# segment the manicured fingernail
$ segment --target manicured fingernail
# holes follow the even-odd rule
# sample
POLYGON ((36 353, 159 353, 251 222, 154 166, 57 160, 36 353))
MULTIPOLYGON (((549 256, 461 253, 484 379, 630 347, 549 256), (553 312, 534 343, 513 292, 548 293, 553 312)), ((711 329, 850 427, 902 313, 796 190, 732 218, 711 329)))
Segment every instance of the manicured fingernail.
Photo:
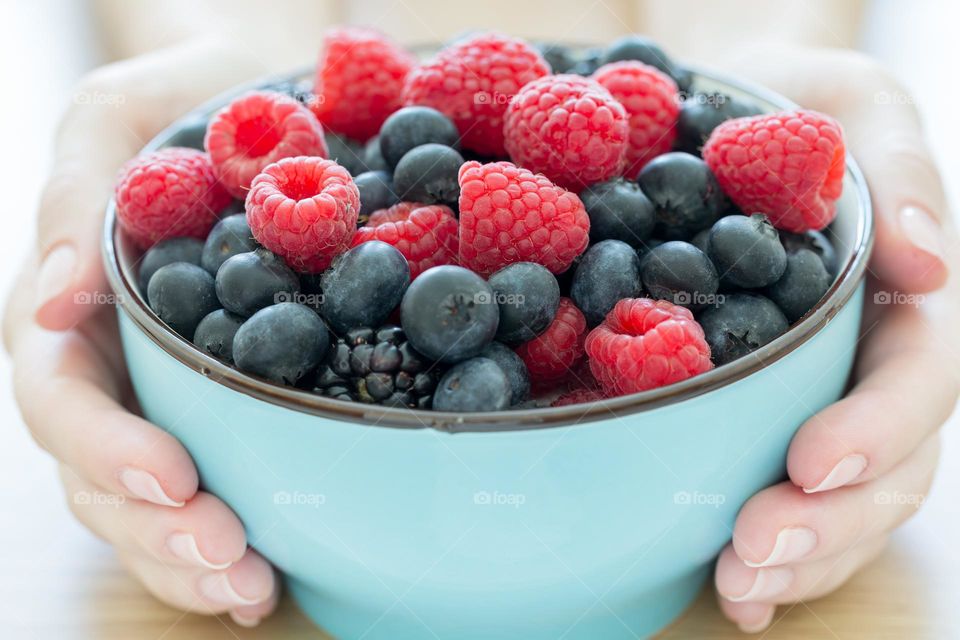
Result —
POLYGON ((47 254, 38 272, 36 308, 39 308, 66 289, 71 281, 75 267, 77 254, 74 246, 68 242, 59 245, 47 254))
POLYGON ((262 618, 258 617, 250 617, 244 616, 234 611, 230 611, 229 614, 233 621, 240 626, 250 628, 256 627, 261 622, 262 618))
POLYGON ((793 570, 787 567, 775 567, 773 568, 763 568, 758 570, 751 588, 745 593, 739 596, 725 596, 729 601, 736 602, 764 601, 785 591, 793 581, 794 575, 793 570))
POLYGON ((818 539, 814 531, 806 527, 789 527, 781 530, 778 534, 773 549, 766 559, 760 562, 743 561, 746 565, 755 568, 786 564, 800 559, 806 556, 816 547, 818 539))
POLYGON ((757 622, 751 623, 739 623, 738 626, 742 632, 751 634, 755 633, 759 633, 767 629, 772 622, 776 609, 774 606, 770 606, 767 614, 757 622))
POLYGON ((220 564, 214 563, 203 557, 199 549, 196 539, 192 534, 186 533, 174 533, 168 537, 166 543, 168 548, 174 555, 183 560, 200 566, 215 570, 222 570, 228 568, 232 563, 229 562, 220 564))
POLYGON ((902 232, 915 247, 943 261, 944 256, 943 237, 943 230, 934 217, 926 210, 913 206, 907 206, 899 211, 899 223, 902 232))
POLYGON ((813 493, 826 491, 838 488, 848 484, 861 475, 867 466, 867 459, 862 454, 850 454, 843 458, 827 475, 818 485, 812 488, 803 488, 804 492, 809 494, 813 493))
POLYGON ((258 604, 259 600, 255 600, 242 596, 236 591, 231 582, 227 573, 217 573, 204 576, 200 579, 199 585, 201 592, 206 598, 223 605, 230 606, 247 606, 258 604))
POLYGON ((173 500, 163 490, 157 479, 152 474, 140 469, 127 467, 120 470, 119 477, 120 481, 129 493, 140 499, 163 506, 182 507, 185 503, 173 500))

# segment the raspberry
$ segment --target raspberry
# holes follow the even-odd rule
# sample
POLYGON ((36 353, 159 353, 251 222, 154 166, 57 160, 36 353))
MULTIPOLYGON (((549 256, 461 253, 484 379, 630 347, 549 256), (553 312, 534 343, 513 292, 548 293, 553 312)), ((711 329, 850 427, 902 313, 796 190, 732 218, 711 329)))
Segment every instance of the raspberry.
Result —
POLYGON ((607 316, 604 322, 593 330, 586 338, 585 349, 589 357, 591 370, 605 393, 610 396, 625 395, 674 383, 711 369, 710 351, 702 329, 689 310, 662 300, 655 301, 646 297, 620 300, 607 316))
POLYGON ((527 366, 532 382, 541 387, 543 383, 562 380, 577 364, 584 355, 584 338, 587 331, 586 321, 582 313, 569 298, 562 297, 554 320, 544 332, 532 340, 517 347, 516 352, 527 366))
POLYGON ((209 124, 204 143, 210 155, 217 175, 229 192, 237 198, 244 198, 252 180, 268 165, 286 157, 303 156, 327 156, 327 151, 322 128, 308 108, 286 95, 273 92, 259 91, 249 93, 233 101, 214 116, 209 124))
POLYGON ((320 98, 310 106, 322 124, 331 130, 363 142, 376 135, 387 116, 401 106, 401 93, 406 75, 416 65, 413 56, 374 29, 350 27, 331 30, 326 34, 317 67, 314 91, 320 98))
POLYGON ((397 248, 408 261, 411 281, 427 269, 435 266, 457 263, 458 225, 452 211, 444 205, 425 205, 408 202, 401 202, 389 208, 373 212, 365 225, 359 228, 353 238, 353 246, 372 240, 379 240, 397 248))
POLYGON ((590 222, 582 203, 576 195, 552 184, 546 177, 516 166, 509 162, 497 162, 482 165, 474 160, 461 165, 458 178, 461 190, 459 199, 460 219, 460 264, 486 276, 511 263, 526 261, 539 263, 554 273, 562 273, 586 249, 589 239, 590 222))
POLYGON ((208 154, 192 149, 172 147, 132 159, 121 169, 115 189, 115 201, 119 223, 140 248, 147 249, 163 239, 183 236, 204 238, 216 221, 220 212, 230 201, 230 197, 217 180, 208 154))
POLYGON ((486 33, 461 41, 442 50, 431 60, 412 71, 408 76, 403 92, 403 105, 421 105, 433 107, 452 119, 461 133, 463 148, 488 156, 505 156, 503 118, 509 99, 527 83, 550 73, 549 66, 535 49, 523 41, 494 33, 486 33))
POLYGON ((603 65, 592 77, 609 91, 625 108, 629 119, 629 141, 626 153, 626 177, 635 180, 641 168, 653 157, 670 151, 677 134, 676 126, 680 108, 677 85, 670 77, 653 67, 638 61, 624 61, 603 65))
POLYGON ((542 173, 559 185, 577 189, 621 174, 624 168, 629 136, 629 123, 626 110, 609 92, 595 81, 575 75, 559 75, 545 77, 525 85, 509 103, 504 119, 505 146, 513 162, 542 173))
POLYGON ((604 395, 599 391, 595 389, 583 388, 578 388, 563 394, 557 398, 551 403, 550 407, 558 407, 591 402, 604 399, 604 395))
POLYGON ((845 147, 840 123, 828 116, 811 110, 795 110, 731 120, 718 125, 703 147, 703 157, 725 192, 744 212, 764 212, 777 228, 797 233, 825 228, 836 215, 836 200, 841 196, 845 156, 845 147))
POLYGON ((356 226, 359 208, 359 193, 348 171, 333 161, 321 158, 301 156, 283 159, 266 167, 253 181, 246 200, 247 219, 255 239, 268 249, 283 257, 294 270, 306 273, 317 273, 324 270, 336 256, 349 248, 356 226))

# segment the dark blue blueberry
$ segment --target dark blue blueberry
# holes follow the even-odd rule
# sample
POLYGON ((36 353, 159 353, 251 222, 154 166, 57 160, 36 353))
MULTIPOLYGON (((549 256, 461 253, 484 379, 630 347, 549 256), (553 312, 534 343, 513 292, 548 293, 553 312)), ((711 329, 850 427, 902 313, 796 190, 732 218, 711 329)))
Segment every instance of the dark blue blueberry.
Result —
POLYGON ((821 258, 828 273, 833 277, 837 275, 838 269, 838 260, 835 248, 823 232, 811 230, 801 234, 796 234, 784 231, 780 231, 780 239, 788 254, 804 249, 811 250, 821 258))
POLYGON ((573 63, 570 67, 568 72, 574 74, 584 76, 591 76, 602 64, 601 59, 604 53, 602 49, 596 48, 590 48, 579 52, 574 55, 573 63))
POLYGON ((708 243, 709 255, 725 285, 746 288, 760 288, 773 284, 782 276, 786 267, 786 252, 780 241, 778 232, 763 214, 755 214, 750 216, 731 215, 722 218, 714 224, 710 231, 708 243))
POLYGON ((197 265, 184 262, 175 262, 159 268, 150 279, 147 289, 147 297, 149 305, 159 318, 177 333, 188 340, 192 340, 196 327, 205 316, 220 307, 216 296, 214 278, 207 272, 197 265))
POLYGON ((223 262, 236 255, 254 251, 258 245, 254 239, 246 218, 246 214, 234 214, 221 219, 210 232, 204 244, 200 265, 215 276, 223 262))
POLYGON ((142 293, 146 295, 148 284, 153 274, 163 266, 177 262, 184 262, 197 265, 201 265, 201 256, 203 249, 203 242, 195 238, 180 237, 165 240, 155 245, 145 252, 139 264, 139 285, 142 293))
POLYGON ((808 312, 823 296, 829 288, 832 280, 821 259, 814 251, 807 249, 799 249, 787 255, 787 265, 783 275, 779 280, 764 291, 765 295, 777 304, 791 323, 796 321, 808 312))
POLYGON ((435 143, 455 148, 459 146, 459 133, 453 122, 443 114, 435 109, 423 106, 412 106, 402 108, 390 115, 381 127, 379 138, 380 151, 388 167, 395 168, 403 156, 416 147, 430 143, 435 143))
POLYGON ((788 329, 788 321, 777 305, 764 296, 748 293, 737 293, 724 296, 721 304, 707 307, 697 318, 704 331, 707 342, 711 350, 711 358, 717 367, 742 357, 772 341, 788 329))
POLYGON ((576 305, 583 313, 589 326, 597 326, 601 322, 620 299, 638 297, 642 291, 640 276, 640 262, 636 251, 628 244, 615 240, 605 240, 590 247, 584 255, 574 275, 571 287, 571 297, 576 305))
POLYGON ((559 305, 560 289, 556 278, 551 272, 541 265, 529 262, 519 262, 507 266, 492 274, 488 280, 500 309, 500 319, 496 335, 497 339, 508 344, 516 345, 533 339, 545 330, 554 319, 559 305))
POLYGON ((377 171, 369 171, 361 173, 354 178, 360 197, 360 216, 367 217, 375 211, 392 206, 400 201, 393 188, 393 182, 390 172, 379 170, 377 171))
POLYGON ((363 158, 365 165, 369 171, 389 171, 390 169, 383 157, 380 148, 379 136, 374 136, 365 144, 363 158))
POLYGON ((237 367, 242 371, 257 375, 279 384, 293 385, 320 363, 329 346, 329 332, 320 317, 308 307, 290 302, 283 302, 260 310, 244 322, 235 335, 232 351, 237 367))
POLYGON ((400 302, 410 282, 409 266, 403 255, 391 245, 378 241, 363 242, 339 256, 321 278, 322 298, 321 313, 335 331, 341 333, 361 327, 377 327, 384 323, 400 302))
POLYGON ((695 234, 689 242, 704 253, 708 255, 709 237, 710 229, 704 229, 695 234))
POLYGON ((631 34, 617 39, 608 46, 601 59, 601 65, 624 60, 637 60, 658 69, 675 80, 680 88, 685 90, 689 88, 690 80, 689 74, 681 72, 666 53, 656 43, 649 39, 635 34, 631 34))
POLYGON ((644 287, 651 298, 667 300, 671 303, 695 309, 714 303, 719 286, 719 279, 716 269, 706 254, 690 243, 679 241, 669 241, 653 249, 644 256, 641 265, 641 278, 644 287))
POLYGON ((170 147, 185 147, 200 150, 204 150, 204 141, 208 120, 206 116, 198 115, 196 116, 190 116, 186 119, 178 123, 178 129, 174 134, 167 142, 165 146, 170 147))
POLYGON ((503 371, 506 375, 511 387, 511 393, 510 406, 516 405, 526 400, 529 396, 531 384, 528 370, 522 358, 510 348, 499 342, 493 342, 480 353, 480 357, 487 358, 494 361, 503 371))
POLYGON ((411 345, 428 359, 455 363, 475 356, 495 338, 499 320, 499 307, 495 302, 494 291, 487 281, 472 271, 458 266, 445 265, 429 269, 417 277, 407 290, 401 305, 401 323, 411 345))
POLYGON ((620 240, 636 248, 640 247, 652 232, 656 221, 654 206, 636 183, 620 178, 615 178, 608 181, 593 185, 579 194, 590 219, 590 240, 594 243, 609 239, 620 240))
POLYGON ((458 172, 465 159, 454 149, 441 144, 429 143, 417 147, 406 153, 397 164, 393 176, 394 191, 405 201, 430 204, 438 203, 456 206, 460 192, 458 180, 458 172))
POLYGON ((559 74, 568 73, 569 71, 577 61, 576 55, 570 48, 562 44, 546 42, 535 43, 535 45, 550 67, 553 74, 559 74))
POLYGON ((281 302, 292 302, 300 290, 299 278, 285 263, 282 259, 265 249, 261 248, 251 252, 238 254, 226 260, 217 272, 216 279, 216 292, 222 306, 229 311, 244 317, 249 317, 262 308, 281 302))
POLYGON ((678 149, 699 156, 701 148, 714 129, 723 122, 730 119, 761 114, 762 110, 757 104, 742 98, 737 98, 718 92, 712 93, 697 93, 689 97, 683 102, 678 118, 677 128, 678 134, 676 145, 678 149))
POLYGON ((483 357, 476 357, 453 366, 440 380, 433 397, 433 409, 438 411, 461 412, 483 412, 504 410, 510 406, 512 393, 510 383, 504 371, 493 360, 483 357))
POLYGON ((654 233, 658 238, 687 240, 701 230, 711 226, 726 206, 726 198, 712 172, 700 158, 684 152, 671 152, 654 158, 641 171, 638 177, 638 183, 655 208, 657 223, 654 233))
POLYGON ((229 363, 233 363, 232 350, 234 336, 244 321, 243 317, 233 314, 223 309, 218 309, 205 316, 197 326, 193 339, 194 344, 205 352, 219 359, 229 363))
POLYGON ((364 160, 364 148, 362 144, 348 138, 342 137, 330 131, 323 131, 328 151, 328 158, 335 161, 349 171, 351 175, 356 176, 368 170, 364 160))

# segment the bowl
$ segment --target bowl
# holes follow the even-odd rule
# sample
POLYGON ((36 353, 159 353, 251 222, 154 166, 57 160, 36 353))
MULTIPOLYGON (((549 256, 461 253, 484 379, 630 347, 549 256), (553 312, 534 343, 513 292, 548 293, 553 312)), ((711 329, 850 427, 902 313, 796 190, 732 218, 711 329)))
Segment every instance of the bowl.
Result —
MULTIPOLYGON (((136 287, 137 250, 117 229, 112 202, 107 211, 104 240, 105 267, 118 302, 119 327, 129 374, 145 417, 177 437, 194 458, 203 488, 223 499, 242 520, 250 544, 282 571, 291 594, 315 622, 337 638, 579 639, 648 637, 670 623, 691 603, 708 578, 717 554, 729 540, 738 510, 750 496, 785 477, 785 456, 791 439, 801 423, 841 396, 853 362, 864 295, 863 279, 873 237, 869 191, 854 161, 848 157, 838 215, 830 230, 839 258, 839 275, 822 301, 785 334, 749 356, 669 387, 587 405, 469 414, 392 409, 343 402, 265 383, 207 356, 165 327, 152 312, 136 287)), ((696 69, 696 87, 751 98, 769 110, 794 106, 780 96, 696 69)), ((215 99, 161 133, 144 150, 151 151, 174 142, 187 124, 207 116, 248 87, 215 99)), ((307 77, 298 74, 257 84, 263 86, 307 77)))

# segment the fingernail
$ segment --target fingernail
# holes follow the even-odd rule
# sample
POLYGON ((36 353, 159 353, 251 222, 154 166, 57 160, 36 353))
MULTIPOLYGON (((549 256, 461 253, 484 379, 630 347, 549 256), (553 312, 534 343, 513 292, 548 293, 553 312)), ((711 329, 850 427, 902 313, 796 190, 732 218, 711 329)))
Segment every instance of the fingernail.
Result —
POLYGON ((816 534, 813 530, 806 527, 789 527, 781 530, 778 534, 773 549, 766 559, 758 563, 744 560, 745 565, 755 568, 786 564, 800 559, 806 556, 816 547, 818 539, 816 534))
POLYGON ((787 567, 776 567, 772 568, 763 568, 758 570, 751 588, 745 593, 739 596, 724 596, 729 600, 733 602, 762 601, 769 599, 785 591, 793 581, 794 575, 793 570, 787 567))
POLYGON ((204 567, 215 570, 222 570, 228 568, 232 563, 228 562, 220 564, 214 563, 204 558, 199 549, 196 539, 192 534, 186 533, 174 533, 168 537, 166 543, 169 550, 177 557, 188 562, 204 567))
POLYGON ((206 598, 223 605, 232 606, 249 606, 260 603, 260 601, 247 598, 239 594, 235 589, 230 581, 227 573, 216 573, 207 575, 202 577, 199 584, 201 592, 206 598))
POLYGON ((39 308, 66 289, 71 282, 76 262, 76 249, 71 243, 62 243, 47 254, 38 272, 36 308, 39 308))
POLYGON ((770 606, 767 613, 760 621, 753 623, 739 623, 738 626, 742 632, 752 634, 764 631, 772 622, 776 609, 774 606, 770 606))
POLYGON ((826 491, 838 488, 848 484, 861 475, 867 466, 867 459, 862 454, 850 454, 842 459, 827 475, 818 485, 812 488, 803 488, 803 491, 808 494, 826 491))
POLYGON ((899 223, 902 232, 915 247, 943 261, 944 253, 942 238, 943 230, 934 217, 926 210, 913 206, 907 206, 899 211, 899 223))
POLYGON ((120 481, 129 492, 138 498, 161 506, 182 507, 185 503, 175 501, 166 494, 158 481, 153 475, 143 470, 130 467, 126 467, 120 470, 119 477, 120 481))
POLYGON ((230 611, 229 614, 233 621, 240 626, 250 628, 256 627, 261 622, 262 618, 254 616, 250 617, 244 616, 234 611, 230 611))

